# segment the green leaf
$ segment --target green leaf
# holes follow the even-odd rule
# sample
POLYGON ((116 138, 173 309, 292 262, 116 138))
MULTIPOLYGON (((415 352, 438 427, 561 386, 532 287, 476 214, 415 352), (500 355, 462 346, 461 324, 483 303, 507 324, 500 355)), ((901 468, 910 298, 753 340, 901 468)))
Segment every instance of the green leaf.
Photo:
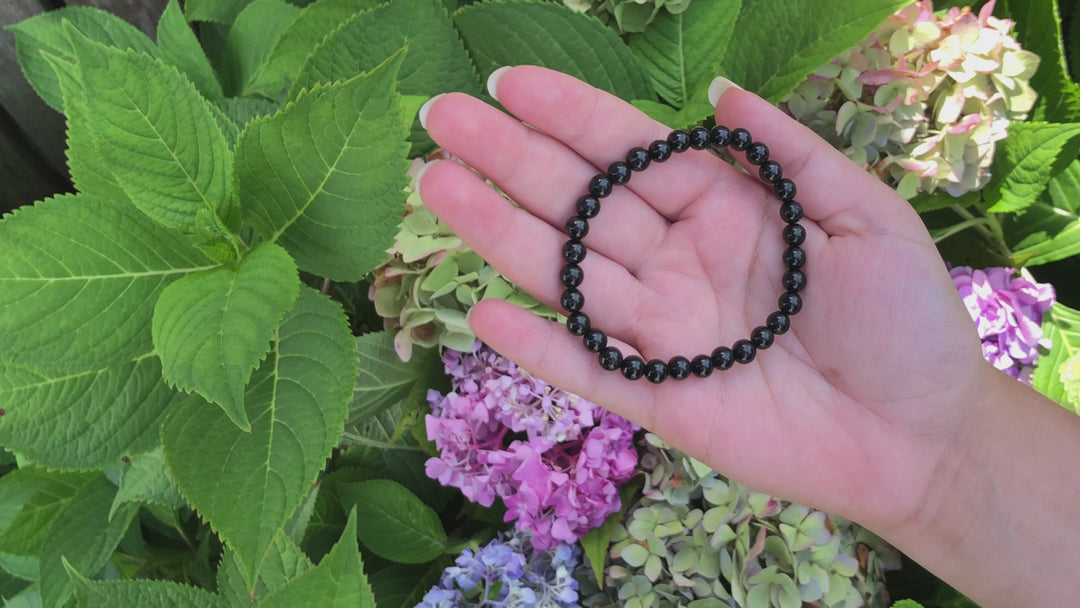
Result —
POLYGON ((198 232, 197 213, 203 212, 222 221, 234 229, 239 227, 230 189, 232 172, 228 146, 210 104, 177 69, 145 54, 105 47, 69 29, 77 59, 94 147, 107 164, 118 184, 141 211, 168 227, 190 233, 198 232))
POLYGON ((715 113, 713 106, 706 101, 695 98, 681 109, 677 110, 668 104, 647 100, 633 100, 631 104, 646 114, 651 118, 663 124, 673 128, 687 128, 700 124, 715 113))
POLYGON ((180 236, 166 230, 129 205, 112 204, 87 195, 65 195, 16 210, 0 222, 0 311, 0 355, 18 363, 45 368, 98 369, 130 361, 152 350, 151 329, 152 306, 165 286, 181 276, 216 266, 180 236))
POLYGON ((92 40, 121 49, 131 49, 151 55, 156 54, 157 50, 152 41, 144 34, 121 18, 105 11, 89 7, 71 6, 47 12, 6 27, 15 34, 17 53, 24 74, 29 82, 46 103, 58 111, 65 112, 59 79, 43 53, 71 62, 75 60, 74 49, 64 29, 65 22, 92 40))
POLYGON ((157 42, 161 58, 180 68, 195 85, 203 96, 211 100, 219 100, 224 96, 221 86, 205 53, 183 15, 176 0, 169 0, 158 23, 157 42))
POLYGON ((223 605, 219 597, 202 589, 169 581, 144 580, 128 581, 92 581, 83 576, 77 569, 65 561, 64 566, 74 586, 75 595, 80 608, 107 608, 126 607, 153 608, 218 608, 223 605))
POLYGON ((268 595, 314 567, 311 561, 296 544, 292 542, 284 532, 279 532, 275 536, 260 573, 254 594, 248 591, 241 565, 234 552, 226 551, 218 572, 218 589, 226 605, 234 607, 250 607, 258 604, 268 595))
POLYGON ((197 393, 209 401, 220 405, 231 420, 243 430, 251 429, 244 411, 244 391, 252 373, 268 352, 279 321, 296 300, 300 284, 295 264, 287 252, 274 243, 258 244, 237 266, 223 267, 186 276, 167 287, 158 300, 153 317, 153 338, 167 381, 185 391, 197 393))
MULTIPOLYGON (((248 91, 276 98, 295 82, 307 59, 324 39, 339 26, 356 14, 382 4, 384 0, 320 0, 305 7, 293 23, 278 39, 267 60, 256 73, 247 87, 248 91)), ((351 76, 357 73, 355 64, 351 76)))
POLYGON ((286 247, 302 270, 336 280, 357 281, 382 262, 399 222, 408 165, 405 129, 399 118, 399 99, 394 90, 403 55, 399 54, 375 70, 344 83, 316 87, 273 116, 249 123, 236 147, 236 165, 245 219, 266 239, 286 247))
POLYGON ((998 148, 991 171, 993 177, 984 194, 984 199, 993 202, 989 210, 993 212, 1014 212, 1024 209, 1033 203, 1046 188, 1052 177, 1063 169, 1065 165, 1075 159, 1080 146, 1080 123, 1056 124, 1029 122, 1015 122, 1009 125, 1009 135, 998 148))
POLYGON ((159 443, 158 430, 166 413, 185 397, 169 388, 162 379, 160 363, 155 356, 147 354, 103 368, 80 371, 47 371, 0 360, 0 406, 7 410, 0 422, 0 442, 34 462, 47 466, 69 469, 92 469, 118 465, 124 456, 154 449, 159 443))
POLYGON ((253 0, 186 0, 185 5, 185 15, 188 21, 206 21, 225 24, 231 24, 245 7, 250 4, 253 0))
POLYGON ((409 47, 399 73, 398 91, 407 95, 429 95, 450 91, 463 91, 477 96, 480 91, 474 68, 445 9, 439 0, 396 0, 390 3, 359 14, 327 36, 308 58, 290 92, 290 97, 295 98, 300 91, 316 84, 349 79, 362 71, 372 70, 403 47, 409 47))
POLYGON ((905 600, 900 600, 892 604, 891 608, 924 608, 921 604, 909 599, 903 599, 905 600))
POLYGON ((355 425, 403 400, 423 399, 434 378, 443 374, 441 361, 437 349, 415 349, 410 362, 402 362, 394 350, 394 336, 392 332, 371 332, 355 339, 360 362, 359 374, 346 426, 355 425))
MULTIPOLYGON (((1041 58, 1039 67, 1029 83, 1040 95, 1032 114, 1035 119, 1048 122, 1080 122, 1080 88, 1069 76, 1062 44, 1062 30, 1058 0, 1005 0, 998 5, 1015 21, 1014 34, 1025 50, 1033 52, 1041 58)), ((1072 41, 1074 48, 1078 42, 1072 41)))
POLYGON ((241 130, 254 119, 273 114, 280 108, 280 104, 261 98, 228 98, 218 102, 218 107, 227 118, 241 130))
POLYGON ((108 561, 133 520, 137 510, 136 505, 128 505, 120 509, 110 521, 109 512, 117 489, 102 475, 80 490, 63 509, 51 527, 42 548, 41 557, 41 578, 40 583, 43 608, 58 608, 66 604, 73 592, 73 585, 67 574, 62 560, 66 560, 75 569, 81 572, 97 573, 108 561))
POLYGON ((693 3, 683 13, 673 14, 667 11, 661 11, 643 33, 629 35, 629 46, 651 76, 653 85, 660 96, 677 108, 682 108, 696 93, 706 89, 718 72, 721 60, 724 56, 743 0, 715 0, 693 3))
POLYGON ((118 490, 111 507, 109 516, 111 520, 122 505, 130 503, 143 504, 153 504, 172 509, 183 507, 185 503, 166 467, 161 448, 132 457, 123 470, 118 490))
POLYGON ((1044 395, 1070 410, 1080 414, 1080 397, 1075 386, 1070 390, 1065 381, 1071 377, 1075 383, 1076 370, 1071 370, 1069 366, 1076 367, 1076 361, 1080 361, 1080 311, 1071 309, 1057 302, 1043 319, 1043 336, 1051 342, 1051 350, 1038 359, 1033 376, 1033 387, 1044 395))
POLYGON ((911 2, 907 0, 862 0, 838 3, 833 0, 793 0, 786 2, 771 0, 745 0, 721 65, 722 73, 740 86, 756 93, 772 103, 778 103, 789 95, 794 88, 819 67, 851 48, 876 29, 892 13, 911 2))
POLYGON ((363 569, 363 565, 356 541, 357 514, 352 511, 340 540, 319 564, 271 594, 260 604, 260 608, 293 608, 297 606, 318 606, 322 608, 375 608, 375 600, 363 569))
POLYGON ((370 583, 379 608, 416 608, 431 588, 437 584, 445 568, 453 564, 451 559, 447 557, 421 565, 392 564, 373 573, 370 578, 370 583))
POLYGON ((344 421, 356 374, 355 346, 340 306, 310 289, 304 287, 293 309, 284 317, 269 355, 253 376, 246 392, 246 412, 252 431, 243 432, 218 408, 196 399, 177 408, 162 426, 162 438, 167 464, 183 496, 239 556, 250 591, 274 537, 301 502, 336 444, 344 421))
POLYGON ((602 587, 604 579, 604 566, 613 533, 619 522, 625 517, 631 506, 636 504, 640 497, 644 482, 643 478, 636 476, 620 488, 620 508, 618 512, 612 514, 598 527, 591 530, 580 539, 581 546, 592 568, 597 581, 602 587))
POLYGON ((424 563, 448 551, 447 537, 437 513, 402 485, 390 480, 371 480, 359 482, 339 484, 337 488, 338 495, 346 509, 354 504, 359 517, 357 531, 361 542, 378 556, 400 563, 424 563))
POLYGON ((250 86, 257 77, 259 71, 267 60, 273 47, 299 16, 301 9, 282 0, 254 0, 236 18, 229 32, 222 58, 222 80, 226 94, 231 97, 248 95, 253 92, 250 86))
POLYGON ((1064 171, 1051 179, 1046 190, 1023 213, 1006 215, 1001 218, 1001 224, 1014 259, 1020 264, 1031 266, 1062 260, 1080 254, 1080 161, 1073 161, 1064 171))
POLYGON ((631 51, 616 33, 596 19, 577 12, 560 3, 527 1, 511 2, 501 0, 468 5, 457 12, 454 19, 469 51, 484 77, 499 67, 507 65, 535 64, 565 72, 627 100, 653 98, 655 94, 648 74, 631 51))
POLYGON ((0 552, 15 555, 38 555, 52 524, 74 496, 97 476, 96 474, 51 472, 34 467, 16 469, 0 478, 0 538, 0 552))

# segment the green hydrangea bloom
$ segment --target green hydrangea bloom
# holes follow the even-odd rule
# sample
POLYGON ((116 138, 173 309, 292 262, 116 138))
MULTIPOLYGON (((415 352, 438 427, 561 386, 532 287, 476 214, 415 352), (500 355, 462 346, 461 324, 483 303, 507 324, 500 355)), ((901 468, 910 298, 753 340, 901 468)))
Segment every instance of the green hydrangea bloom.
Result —
POLYGON ((566 5, 580 12, 586 12, 596 16, 607 22, 614 21, 621 33, 641 32, 651 23, 662 8, 673 14, 679 14, 686 10, 692 0, 563 0, 566 5))
POLYGON ((923 0, 901 9, 858 46, 818 70, 792 92, 784 105, 791 114, 907 197, 941 188, 955 196, 983 187, 989 180, 996 142, 1006 137, 1009 122, 1024 119, 1037 98, 1029 83, 1039 64, 1038 56, 1023 49, 1010 34, 1013 21, 992 17, 993 1, 987 3, 977 15, 968 8, 953 8, 941 14, 934 14, 931 0, 923 0))
MULTIPOLYGON (((369 294, 387 329, 396 331, 394 343, 397 354, 404 361, 410 360, 414 344, 426 347, 440 346, 470 352, 476 339, 466 320, 467 311, 480 299, 493 298, 504 299, 549 318, 556 318, 556 313, 512 284, 468 247, 425 206, 415 186, 415 177, 426 163, 425 159, 413 159, 402 221, 391 248, 387 250, 390 259, 375 271, 369 294)), ((446 158, 440 152, 434 157, 446 158)))
POLYGON ((647 475, 641 499, 627 510, 628 515, 614 528, 604 591, 589 596, 583 603, 594 608, 619 605, 628 608, 800 608, 807 604, 828 608, 882 607, 888 604, 882 575, 886 568, 899 568, 899 553, 855 523, 800 505, 786 502, 749 489, 722 476, 651 435, 646 435, 648 447, 640 462, 647 475))

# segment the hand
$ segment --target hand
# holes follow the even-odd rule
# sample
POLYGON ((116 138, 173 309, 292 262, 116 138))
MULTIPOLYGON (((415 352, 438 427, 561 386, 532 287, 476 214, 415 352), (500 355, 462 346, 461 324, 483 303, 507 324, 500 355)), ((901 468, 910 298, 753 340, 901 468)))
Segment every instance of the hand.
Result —
MULTIPOLYGON (((717 124, 747 128, 798 185, 797 199, 805 208, 807 279, 802 312, 792 317, 792 327, 751 363, 699 378, 653 384, 604 370, 566 328, 501 301, 483 301, 472 310, 470 323, 482 341, 537 375, 631 419, 719 471, 754 488, 841 514, 880 529, 913 518, 936 470, 942 462, 976 392, 995 371, 982 361, 978 337, 943 263, 919 217, 901 197, 770 104, 742 89, 728 88, 717 105, 717 124)), ((678 353, 691 358, 746 337, 776 309, 784 266, 778 203, 765 184, 706 152, 687 151, 636 175, 602 202, 602 213, 590 222, 584 271, 585 312, 623 353, 666 360, 678 353)), ((562 229, 590 178, 635 146, 645 146, 671 131, 626 103, 564 74, 524 65, 501 73, 493 94, 517 119, 463 93, 441 96, 426 107, 426 128, 437 143, 491 180, 521 207, 515 207, 464 165, 440 160, 423 174, 420 189, 424 202, 476 251, 511 280, 559 311, 562 229)))

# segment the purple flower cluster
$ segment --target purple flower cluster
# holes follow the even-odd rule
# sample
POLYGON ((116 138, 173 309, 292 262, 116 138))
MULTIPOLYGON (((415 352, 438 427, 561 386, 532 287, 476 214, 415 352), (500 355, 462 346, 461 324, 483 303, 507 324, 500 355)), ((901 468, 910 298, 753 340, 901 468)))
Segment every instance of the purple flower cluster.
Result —
POLYGON ((576 545, 560 544, 547 551, 532 550, 520 535, 511 535, 506 541, 497 538, 475 552, 467 548, 455 559, 455 565, 445 569, 439 583, 426 594, 417 608, 457 608, 472 607, 495 608, 570 608, 578 606, 578 581, 572 576, 580 561, 580 550, 576 545))
POLYGON ((1042 323, 1043 314, 1053 305, 1055 295, 1051 285, 1037 283, 1025 269, 1017 273, 1014 269, 997 267, 973 270, 969 267, 954 267, 949 270, 970 315, 975 322, 982 344, 984 357, 996 367, 1017 379, 1028 378, 1039 355, 1039 345, 1043 342, 1042 323))
POLYGON ((528 532, 536 549, 548 549, 560 542, 572 543, 620 508, 618 488, 633 475, 638 458, 632 442, 636 426, 584 399, 554 387, 526 372, 479 342, 473 352, 446 351, 443 360, 454 389, 446 396, 431 390, 427 396, 433 413, 426 418, 427 435, 439 449, 439 456, 426 461, 426 474, 442 484, 460 488, 468 499, 488 507, 500 496, 507 508, 506 521, 516 520, 518 529, 528 532))

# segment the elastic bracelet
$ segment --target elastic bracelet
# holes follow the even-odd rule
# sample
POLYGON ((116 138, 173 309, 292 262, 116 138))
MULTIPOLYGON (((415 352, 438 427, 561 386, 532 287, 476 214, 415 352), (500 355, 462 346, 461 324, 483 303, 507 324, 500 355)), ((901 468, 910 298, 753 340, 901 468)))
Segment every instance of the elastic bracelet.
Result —
POLYGON ((800 245, 805 241, 806 231, 799 221, 803 216, 803 207, 794 200, 796 185, 791 179, 783 177, 782 165, 769 158, 769 151, 765 144, 753 141, 747 129, 717 125, 710 129, 699 125, 687 130, 673 130, 666 139, 653 141, 647 148, 634 147, 627 152, 625 160, 612 163, 606 172, 595 175, 588 184, 588 193, 577 200, 576 214, 566 222, 565 231, 569 238, 563 247, 562 254, 566 264, 559 273, 559 279, 565 290, 561 297, 561 304, 568 314, 566 325, 572 335, 581 336, 585 349, 598 355, 599 365, 606 370, 619 370, 627 380, 637 380, 644 377, 654 384, 669 378, 682 381, 692 375, 703 378, 710 376, 714 370, 728 370, 736 363, 747 364, 755 359, 757 352, 772 346, 775 336, 788 332, 792 317, 802 309, 802 299, 799 293, 806 285, 805 263, 806 255, 800 245), (610 195, 614 187, 627 184, 633 173, 645 171, 653 162, 664 162, 674 154, 691 150, 721 149, 726 147, 745 153, 748 163, 758 167, 759 178, 770 186, 780 202, 779 213, 785 224, 782 235, 786 248, 781 258, 787 269, 782 278, 783 291, 778 300, 778 310, 769 314, 764 325, 753 328, 749 338, 736 341, 731 347, 719 346, 709 354, 700 354, 690 359, 680 355, 666 362, 660 359, 645 360, 635 355, 625 357, 617 347, 608 345, 607 334, 592 325, 589 317, 583 312, 585 298, 580 289, 584 279, 581 263, 588 252, 584 240, 589 231, 589 221, 597 216, 601 209, 601 200, 610 195))

